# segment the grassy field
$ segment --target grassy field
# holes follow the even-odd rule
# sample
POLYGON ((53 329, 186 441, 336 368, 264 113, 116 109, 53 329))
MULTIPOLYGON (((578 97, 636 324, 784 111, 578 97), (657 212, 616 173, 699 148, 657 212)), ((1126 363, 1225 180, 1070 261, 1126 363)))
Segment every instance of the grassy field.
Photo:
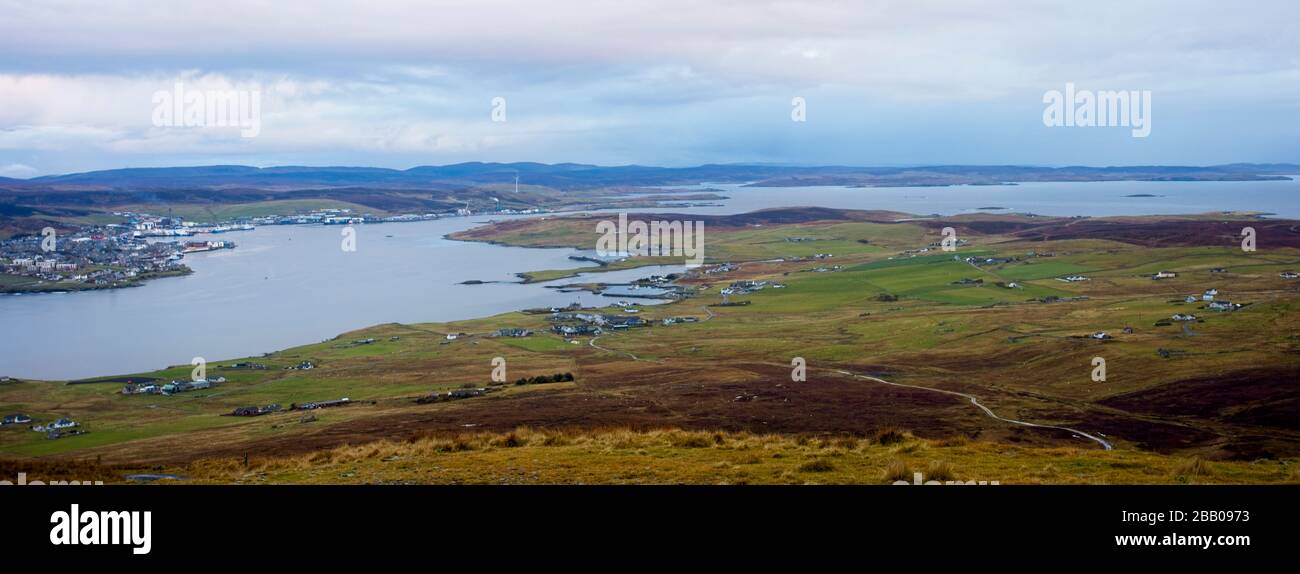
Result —
MULTIPOLYGON (((113 467, 160 466, 212 482, 517 482, 882 483, 889 467, 948 472, 960 479, 1042 483, 1295 482, 1294 465, 1300 452, 1300 313, 1300 282, 1279 277, 1281 271, 1300 268, 1300 249, 1276 248, 1251 253, 1216 245, 1140 246, 1103 239, 1028 241, 1010 235, 972 234, 956 253, 917 252, 939 239, 932 226, 870 222, 807 222, 790 225, 722 228, 710 235, 709 256, 741 264, 726 274, 693 274, 682 281, 700 293, 692 299, 642 309, 644 319, 693 316, 701 321, 568 340, 548 332, 545 315, 514 313, 449 324, 385 324, 260 357, 209 363, 209 374, 229 378, 211 389, 172 396, 121 396, 119 383, 12 382, 0 384, 0 404, 43 421, 66 415, 82 422, 89 434, 56 440, 19 428, 0 429, 0 453, 28 464, 96 460, 113 467), (428 405, 415 405, 414 398, 439 390, 488 384, 496 357, 507 360, 507 379, 572 371, 576 382, 504 388, 485 397, 428 405), (342 398, 353 399, 353 406, 314 412, 314 421, 294 412, 249 418, 222 416, 236 407, 342 398), (989 418, 965 399, 938 391, 968 393, 1002 417, 1072 428, 1106 437, 1116 448, 1108 452, 1072 432, 1029 428, 989 418), (719 289, 738 279, 766 279, 786 285, 741 296, 748 306, 718 307, 719 289), (1221 298, 1249 305, 1232 312, 1216 312, 1183 299, 1217 287, 1221 298), (503 326, 536 330, 527 339, 488 336, 503 326), (880 431, 905 428, 905 441, 878 445, 880 431), (807 361, 807 381, 790 379, 794 358, 807 361), (1174 313, 1194 313, 1200 320, 1186 325, 1166 321, 1174 313), (265 363, 266 370, 226 369, 238 360, 265 363), (1006 263, 972 266, 964 257, 1015 259, 1006 263), (845 370, 911 386, 899 387, 844 375, 845 370), (1095 358, 1105 359, 1106 380, 1093 381, 1095 358), (1159 269, 1179 272, 1175 279, 1151 280, 1159 269), (1081 273, 1090 280, 1068 284, 1056 278, 1081 273), (305 359, 317 365, 313 370, 287 370, 305 359), (246 454, 257 460, 251 467, 233 464, 246 454), (830 260, 802 260, 813 253, 832 253, 830 260), (448 343, 446 332, 468 333, 448 343), (1102 330, 1109 340, 1087 337, 1102 330)), ((538 232, 512 229, 496 241, 560 242, 574 239, 567 225, 549 221, 538 232)), ((187 379, 189 365, 137 376, 187 379)))

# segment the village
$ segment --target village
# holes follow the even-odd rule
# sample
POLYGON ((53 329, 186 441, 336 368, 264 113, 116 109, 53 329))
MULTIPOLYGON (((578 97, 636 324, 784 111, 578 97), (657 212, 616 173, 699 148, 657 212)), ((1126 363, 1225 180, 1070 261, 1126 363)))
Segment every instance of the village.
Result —
POLYGON ((181 262, 186 247, 179 244, 164 242, 149 242, 134 236, 129 231, 113 226, 100 226, 85 229, 66 237, 25 236, 0 241, 0 268, 5 275, 31 280, 0 283, 0 292, 91 289, 130 286, 145 278, 189 273, 190 269, 181 262))
MULTIPOLYGON (((21 235, 0 241, 0 293, 51 292, 117 288, 135 286, 148 279, 189 274, 193 271, 182 262, 184 255, 236 248, 236 242, 220 239, 206 240, 192 239, 200 235, 216 235, 253 230, 260 225, 351 225, 426 221, 452 216, 469 216, 475 213, 466 207, 445 213, 404 214, 385 216, 357 214, 346 208, 324 208, 301 215, 248 217, 208 224, 198 223, 179 217, 129 211, 116 211, 111 214, 124 222, 80 226, 69 232, 47 228, 50 233, 21 235)), ((501 208, 490 213, 505 215, 541 213, 541 209, 517 209, 501 208)))
MULTIPOLYGON (((87 431, 81 428, 81 424, 76 421, 66 418, 60 418, 48 423, 32 425, 28 427, 31 431, 45 433, 47 439, 55 439, 86 434, 87 431)), ((34 423, 33 417, 23 414, 12 414, 3 416, 0 420, 0 428, 34 423)))

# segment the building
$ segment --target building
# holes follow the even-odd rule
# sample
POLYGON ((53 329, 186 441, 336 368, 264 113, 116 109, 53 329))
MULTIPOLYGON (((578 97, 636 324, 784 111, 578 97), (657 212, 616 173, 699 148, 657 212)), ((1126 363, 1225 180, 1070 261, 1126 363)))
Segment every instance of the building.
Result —
POLYGON ((467 389, 454 389, 448 392, 447 396, 452 399, 458 399, 482 396, 488 393, 488 389, 484 388, 471 388, 467 389))
POLYGON ((1227 301, 1215 301, 1208 304, 1207 308, 1216 311, 1232 311, 1241 307, 1241 304, 1237 304, 1227 301))

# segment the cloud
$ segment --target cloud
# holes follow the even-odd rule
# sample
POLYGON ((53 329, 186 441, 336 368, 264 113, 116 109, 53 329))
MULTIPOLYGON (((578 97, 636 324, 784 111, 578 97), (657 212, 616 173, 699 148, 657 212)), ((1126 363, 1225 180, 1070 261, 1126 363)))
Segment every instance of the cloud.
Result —
POLYGON ((864 3, 851 0, 546 2, 494 0, 269 2, 234 0, 221 4, 57 1, 37 3, 0 0, 0 143, 0 161, 18 161, 45 170, 176 162, 188 158, 294 158, 311 163, 367 160, 393 166, 472 159, 659 163, 717 161, 767 161, 811 163, 900 161, 917 162, 1119 163, 1200 161, 1213 150, 1237 149, 1279 160, 1294 160, 1299 148, 1281 135, 1295 130, 1300 87, 1300 41, 1290 28, 1300 10, 1285 0, 1252 3, 1248 8, 1204 0, 1165 2, 1016 3, 969 0, 864 3), (1069 82, 1090 89, 1137 89, 1154 91, 1158 130, 1179 130, 1180 141, 1157 137, 1120 155, 1104 146, 1044 146, 1075 135, 1026 130, 1041 114, 1040 96, 1069 82), (263 95, 262 133, 242 140, 237 130, 159 129, 150 123, 151 95, 179 81, 201 90, 258 89, 263 95), (795 132, 787 120, 791 96, 809 98, 810 122, 795 132), (507 97, 510 121, 490 122, 490 100, 507 97), (1238 116, 1249 122, 1224 130, 1238 116))
POLYGON ((30 166, 18 163, 11 163, 11 164, 0 166, 0 177, 21 178, 25 178, 32 177, 38 174, 38 170, 30 166))

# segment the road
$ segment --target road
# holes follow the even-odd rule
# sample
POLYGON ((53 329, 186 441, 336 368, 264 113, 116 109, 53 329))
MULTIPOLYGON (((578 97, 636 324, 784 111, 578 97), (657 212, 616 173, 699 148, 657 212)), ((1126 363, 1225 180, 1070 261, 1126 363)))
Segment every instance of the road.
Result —
POLYGON ((981 410, 988 416, 994 419, 1008 423, 1027 427, 1063 430, 1091 440, 1101 445, 1104 450, 1113 450, 1113 445, 1100 437, 1072 428, 1034 423, 1001 417, 989 408, 979 402, 977 397, 964 393, 887 381, 879 378, 843 370, 834 370, 838 373, 858 378, 870 380, 878 383, 895 386, 929 391, 961 397, 967 399, 972 404, 981 410))

